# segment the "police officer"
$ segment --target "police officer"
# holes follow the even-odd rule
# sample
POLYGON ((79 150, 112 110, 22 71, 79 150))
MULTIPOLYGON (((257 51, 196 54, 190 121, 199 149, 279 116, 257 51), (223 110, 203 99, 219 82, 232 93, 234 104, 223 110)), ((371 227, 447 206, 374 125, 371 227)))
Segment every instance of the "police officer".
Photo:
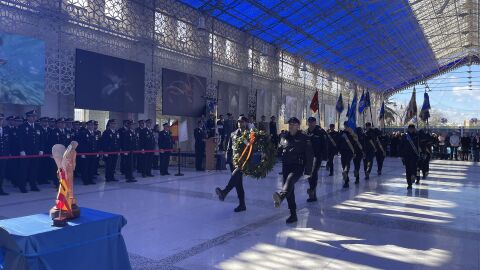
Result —
POLYGON ((365 180, 368 180, 373 166, 373 160, 376 154, 377 150, 375 142, 376 140, 376 135, 373 129, 372 130, 372 125, 369 121, 365 125, 365 133, 364 140, 363 144, 365 149, 364 148, 365 157, 363 161, 364 162, 364 166, 365 180))
POLYGON ((158 141, 160 152, 160 174, 163 175, 169 175, 168 170, 170 160, 171 150, 173 147, 173 141, 170 132, 170 127, 168 123, 164 123, 163 125, 163 129, 159 134, 159 143, 158 141))
MULTIPOLYGON (((420 155, 420 159, 419 166, 418 170, 422 172, 422 177, 424 180, 428 176, 429 170, 429 163, 432 155, 431 151, 434 141, 432 136, 427 130, 423 129, 419 131, 419 139, 420 155)), ((418 171, 417 176, 417 180, 416 184, 419 184, 420 180, 420 175, 418 171)))
POLYGON ((121 157, 123 166, 124 166, 124 171, 125 177, 128 183, 137 182, 133 176, 133 159, 134 155, 132 151, 136 150, 137 135, 132 128, 133 121, 129 120, 125 120, 124 131, 120 132, 121 144, 121 150, 129 153, 122 153, 121 157))
POLYGON ((119 181, 114 177, 118 156, 118 154, 108 153, 111 152, 116 152, 120 151, 120 134, 116 130, 116 123, 115 119, 109 119, 107 122, 106 128, 102 135, 101 140, 102 143, 101 146, 102 151, 106 153, 103 154, 105 163, 105 178, 106 182, 119 181))
MULTIPOLYGON (((78 153, 96 153, 98 150, 98 141, 94 132, 94 120, 87 121, 87 128, 80 131, 76 137, 79 143, 78 148, 78 153)), ((84 185, 91 185, 96 184, 93 179, 95 171, 95 162, 97 161, 98 155, 80 155, 81 171, 81 178, 84 185)))
POLYGON ((412 189, 412 183, 413 183, 417 173, 417 168, 419 157, 419 140, 418 135, 416 131, 415 125, 411 124, 408 127, 407 133, 402 136, 401 145, 400 149, 401 153, 402 161, 405 166, 406 171, 407 189, 410 190, 412 189))
POLYGON ((307 202, 312 202, 317 201, 316 193, 316 189, 318 181, 318 171, 321 165, 322 160, 324 155, 326 155, 325 150, 325 140, 326 134, 324 130, 317 124, 315 117, 309 117, 307 123, 308 121, 308 128, 306 131, 306 133, 310 138, 313 150, 313 164, 309 164, 307 168, 307 172, 310 176, 308 178, 309 184, 309 188, 306 193, 309 195, 307 202))
POLYGON ((139 130, 140 146, 139 146, 142 151, 146 150, 148 152, 142 153, 143 157, 143 167, 141 171, 142 173, 142 177, 153 177, 152 170, 153 161, 153 157, 154 153, 152 152, 155 148, 155 143, 157 143, 155 140, 152 128, 152 120, 148 118, 145 122, 146 126, 142 129, 139 130))
MULTIPOLYGON (((121 141, 121 145, 122 143, 123 133, 128 129, 127 126, 127 122, 128 124, 130 120, 123 120, 123 126, 118 129, 117 132, 119 133, 121 141)), ((125 173, 124 169, 125 167, 125 163, 124 165, 125 159, 123 158, 121 158, 120 163, 120 172, 123 176, 125 173)), ((121 147, 122 149, 122 144, 121 147)), ((131 127, 131 124, 130 125, 131 127)))
MULTIPOLYGON (((102 133, 98 128, 99 122, 94 120, 94 131, 95 137, 97 141, 97 145, 99 150, 101 149, 101 141, 102 133)), ((96 176, 100 175, 98 172, 100 157, 98 156, 95 161, 94 178, 96 178, 96 176)))
MULTIPOLYGON (((15 119, 15 116, 9 116, 6 118, 8 123, 2 131, 8 134, 9 140, 9 149, 11 155, 19 155, 18 145, 17 126, 15 119)), ((6 162, 7 166, 6 171, 6 179, 10 180, 15 186, 16 184, 15 178, 18 177, 18 167, 19 169, 18 163, 19 159, 8 159, 6 162)))
POLYGON ((377 149, 376 155, 377 169, 377 174, 380 175, 382 174, 383 164, 386 156, 386 152, 388 141, 388 137, 382 134, 381 130, 377 128, 374 129, 374 130, 376 134, 376 140, 375 144, 377 149))
POLYGON ((344 183, 343 188, 349 188, 349 175, 350 166, 352 159, 356 154, 354 146, 354 141, 353 137, 354 133, 352 129, 348 127, 348 123, 346 120, 344 123, 344 129, 340 132, 338 141, 339 139, 338 148, 341 156, 342 174, 344 183))
MULTIPOLYGON (((136 164, 137 172, 142 174, 142 176, 146 174, 143 172, 145 165, 144 166, 145 154, 143 153, 138 153, 135 155, 136 159, 136 164)), ((138 122, 138 126, 135 130, 137 139, 136 146, 136 150, 141 150, 141 144, 140 135, 145 127, 145 121, 143 120, 139 120, 138 122)))
MULTIPOLYGON (((5 157, 10 155, 10 137, 9 133, 3 128, 4 117, 4 114, 0 113, 0 157, 5 157)), ((0 159, 0 196, 10 195, 8 193, 4 192, 3 187, 3 182, 5 178, 5 176, 7 161, 6 159, 0 159)))
MULTIPOLYGON (((231 176, 227 185, 224 189, 217 187, 215 191, 220 201, 224 201, 225 198, 232 189, 235 188, 237 193, 237 196, 239 200, 239 204, 234 210, 234 212, 239 212, 246 211, 245 196, 243 185, 243 173, 239 167, 235 167, 232 171, 231 176)), ((238 129, 230 134, 227 144, 226 158, 228 163, 233 164, 233 153, 238 149, 235 149, 235 142, 237 138, 247 131, 248 119, 244 116, 240 116, 237 121, 238 129)))
POLYGON ((274 206, 279 208, 283 200, 287 199, 289 210, 290 208, 290 216, 286 221, 286 223, 293 223, 297 221, 296 206, 294 188, 296 183, 303 175, 305 169, 305 165, 309 163, 309 160, 313 158, 312 147, 309 137, 300 130, 300 122, 297 118, 293 117, 288 120, 289 130, 285 137, 282 138, 280 142, 280 147, 282 151, 282 160, 283 186, 281 192, 275 192, 273 195, 274 206))
POLYGON ((226 133, 225 132, 224 120, 223 115, 220 115, 218 120, 216 124, 217 124, 217 128, 218 134, 220 137, 220 143, 218 147, 219 149, 219 151, 224 151, 224 142, 226 133))
MULTIPOLYGON (((43 155, 43 151, 41 137, 41 131, 39 126, 35 124, 35 121, 37 114, 35 110, 26 112, 27 122, 19 126, 18 131, 20 156, 31 155, 43 155)), ((38 172, 39 158, 25 158, 20 160, 20 169, 19 173, 21 173, 22 177, 17 185, 22 193, 27 193, 26 184, 29 183, 31 191, 40 191, 36 183, 38 172)))
MULTIPOLYGON (((38 174, 38 178, 37 180, 38 184, 49 184, 50 180, 54 180, 50 172, 51 158, 47 157, 39 158, 38 174)), ((51 154, 51 146, 49 150, 48 143, 48 137, 51 130, 49 126, 50 117, 39 117, 40 125, 39 129, 41 133, 41 147, 42 151, 46 154, 51 154)))
POLYGON ((364 148, 365 150, 364 142, 365 144, 365 135, 361 127, 357 127, 356 129, 356 133, 352 134, 354 150, 355 150, 355 155, 353 156, 354 172, 355 180, 355 184, 359 184, 359 173, 362 159, 365 159, 365 153, 364 148))
MULTIPOLYGON (((202 128, 201 129, 202 122, 199 120, 197 123, 197 128, 194 129, 195 147, 195 167, 197 171, 204 171, 203 166, 203 161, 205 154, 205 134, 202 128)), ((228 147, 228 142, 227 145, 228 147)))
POLYGON ((73 119, 72 118, 69 118, 65 119, 65 134, 67 139, 66 144, 68 146, 74 138, 73 121, 73 119))
MULTIPOLYGON (((67 140, 67 136, 65 128, 65 118, 59 118, 55 121, 56 123, 56 127, 48 133, 47 140, 47 147, 45 153, 52 155, 52 147, 57 144, 65 145, 63 146, 68 147, 67 140)), ((49 178, 53 179, 55 185, 57 188, 59 184, 56 175, 57 168, 55 162, 52 158, 46 158, 49 162, 47 166, 48 168, 48 172, 49 178)))
POLYGON ((335 129, 335 125, 334 124, 330 124, 329 129, 326 133, 326 140, 327 156, 328 154, 327 160, 327 164, 326 166, 329 171, 329 176, 333 176, 334 170, 334 163, 333 161, 335 156, 338 152, 338 146, 337 148, 338 140, 338 133, 335 129))

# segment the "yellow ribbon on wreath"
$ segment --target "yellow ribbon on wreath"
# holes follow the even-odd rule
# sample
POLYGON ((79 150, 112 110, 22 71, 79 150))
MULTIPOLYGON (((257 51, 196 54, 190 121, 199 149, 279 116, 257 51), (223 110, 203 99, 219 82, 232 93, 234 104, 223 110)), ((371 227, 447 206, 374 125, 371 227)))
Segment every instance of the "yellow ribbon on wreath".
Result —
POLYGON ((251 155, 253 148, 254 143, 256 138, 255 137, 255 133, 252 131, 251 130, 249 137, 249 141, 243 151, 239 159, 239 165, 240 163, 240 162, 247 152, 248 150, 248 153, 242 166, 241 167, 243 170, 246 165, 251 155))

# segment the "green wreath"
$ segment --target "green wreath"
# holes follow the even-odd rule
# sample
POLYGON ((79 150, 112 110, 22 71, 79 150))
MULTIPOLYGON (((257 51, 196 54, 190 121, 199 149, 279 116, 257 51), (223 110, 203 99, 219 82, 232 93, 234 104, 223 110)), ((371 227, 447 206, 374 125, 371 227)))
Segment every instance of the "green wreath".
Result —
POLYGON ((273 169, 276 161, 276 152, 271 140, 270 136, 261 130, 254 129, 252 130, 243 132, 241 136, 238 136, 234 142, 233 149, 234 149, 233 156, 233 162, 235 167, 239 167, 245 175, 247 175, 257 179, 265 178, 269 172, 273 169), (249 143, 252 141, 252 136, 254 137, 253 144, 249 143))

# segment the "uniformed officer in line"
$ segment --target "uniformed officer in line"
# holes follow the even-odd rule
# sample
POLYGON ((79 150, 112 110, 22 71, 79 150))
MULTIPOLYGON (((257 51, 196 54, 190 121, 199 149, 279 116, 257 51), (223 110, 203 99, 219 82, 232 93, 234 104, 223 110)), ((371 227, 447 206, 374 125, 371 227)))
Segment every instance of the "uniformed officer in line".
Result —
POLYGON ((171 150, 173 147, 173 140, 171 136, 169 123, 164 123, 163 125, 163 129, 159 134, 159 149, 165 151, 160 151, 160 174, 163 175, 170 175, 168 171, 168 169, 170 161, 171 150))
POLYGON ((377 151, 377 148, 375 143, 376 139, 376 135, 373 129, 372 130, 372 125, 369 121, 365 124, 364 143, 363 142, 365 150, 364 148, 365 157, 363 161, 364 162, 364 166, 365 180, 368 180, 373 166, 373 161, 377 151))
MULTIPOLYGON (((220 201, 224 201, 229 192, 234 188, 236 189, 237 195, 239 201, 239 205, 235 208, 234 207, 234 212, 241 212, 246 211, 245 196, 243 185, 243 173, 240 168, 236 167, 232 167, 233 169, 228 183, 224 189, 217 187, 215 191, 220 201)), ((235 142, 237 138, 247 131, 248 119, 244 116, 240 116, 237 121, 237 130, 231 133, 228 138, 226 154, 226 158, 227 162, 233 166, 233 153, 238 149, 235 149, 235 142)))
MULTIPOLYGON (((75 141, 74 140, 78 142, 80 141, 80 132, 85 130, 81 127, 81 125, 80 121, 72 121, 71 137, 71 141, 75 141)), ((83 170, 82 166, 86 163, 81 161, 79 156, 77 154, 76 161, 76 166, 75 173, 74 171, 75 176, 79 176, 83 170)))
POLYGON ((142 151, 148 151, 143 154, 143 160, 142 177, 153 177, 152 170, 153 158, 154 152, 147 152, 155 149, 155 143, 156 143, 152 128, 152 120, 148 118, 145 122, 145 127, 139 131, 140 142, 140 146, 139 146, 142 151))
POLYGON ((338 142, 338 146, 339 152, 341 156, 342 174, 343 179, 344 183, 343 187, 348 189, 349 185, 349 175, 350 167, 352 159, 356 154, 354 146, 355 141, 354 140, 353 135, 355 135, 353 130, 348 126, 348 122, 346 120, 344 123, 344 129, 339 133, 338 142))
POLYGON ((224 142, 226 134, 225 131, 224 120, 223 115, 220 115, 218 120, 217 121, 217 128, 218 134, 220 137, 220 142, 218 147, 219 151, 224 151, 224 142))
MULTIPOLYGON (((98 141, 94 132, 94 120, 87 121, 87 128, 80 130, 76 138, 79 144, 77 151, 79 153, 98 153, 98 147, 97 143, 98 141)), ((81 171, 81 178, 84 185, 90 185, 97 184, 93 181, 95 170, 95 163, 99 155, 80 155, 81 171)))
POLYGON ((128 153, 123 153, 121 156, 122 163, 124 167, 123 168, 124 174, 127 181, 125 182, 137 182, 133 176, 133 158, 134 154, 130 152, 136 150, 137 135, 132 128, 132 120, 126 120, 124 126, 124 130, 120 133, 121 143, 121 151, 128 151, 128 153))
POLYGON ((309 196, 306 202, 312 202, 317 201, 316 193, 316 189, 318 181, 318 172, 320 168, 322 160, 324 155, 326 156, 326 140, 325 142, 326 133, 317 123, 315 117, 309 117, 307 123, 308 121, 308 128, 306 131, 306 133, 310 138, 313 150, 313 160, 308 169, 307 167, 307 172, 310 176, 308 177, 309 185, 309 189, 306 191, 309 196))
POLYGON ((361 127, 357 127, 356 130, 355 134, 352 134, 354 150, 355 150, 355 154, 353 157, 354 170, 355 184, 359 184, 359 179, 360 175, 359 174, 361 165, 361 161, 365 159, 365 145, 364 147, 365 139, 365 135, 361 127))
POLYGON ((66 142, 67 146, 74 140, 73 120, 72 118, 68 118, 66 119, 65 120, 65 133, 67 140, 66 142))
POLYGON ((388 137, 384 135, 380 129, 376 128, 374 130, 376 134, 376 142, 375 144, 377 149, 376 156, 377 170, 377 174, 380 175, 382 174, 383 164, 386 157, 386 151, 388 143, 388 137))
MULTIPOLYGON (((50 183, 50 180, 54 181, 50 172, 51 158, 47 157, 39 158, 39 163, 38 170, 39 168, 37 183, 41 185, 42 184, 46 184, 50 183)), ((51 154, 51 147, 49 150, 48 143, 48 136, 50 132, 49 123, 50 117, 40 117, 39 120, 40 126, 39 130, 41 131, 41 147, 42 151, 46 154, 51 154)))
POLYGON ((428 176, 429 170, 429 165, 432 153, 431 154, 432 148, 434 141, 432 136, 427 130, 423 129, 419 131, 419 138, 420 156, 419 169, 418 167, 419 172, 417 174, 417 182, 415 183, 419 184, 420 180, 420 172, 422 172, 422 177, 424 180, 428 176))
MULTIPOLYGON (((10 135, 8 131, 3 128, 4 117, 4 113, 0 113, 0 157, 3 157, 10 156, 10 135)), ((8 193, 4 192, 3 188, 3 184, 5 177, 7 161, 6 159, 0 159, 0 196, 10 195, 8 193)))
MULTIPOLYGON (((194 129, 195 149, 195 167, 197 171, 204 171, 203 164, 203 160, 205 156, 205 143, 206 135, 203 129, 202 128, 202 121, 198 120, 200 121, 197 121, 197 128, 194 129)), ((227 141, 228 141, 229 137, 227 137, 227 141)), ((227 143, 227 147, 228 146, 228 142, 227 143)))
MULTIPOLYGON (((17 126, 15 119, 15 116, 8 116, 6 119, 8 123, 4 128, 4 132, 8 134, 9 140, 9 150, 11 155, 19 155, 18 145, 17 126)), ((7 166, 6 171, 6 179, 10 180, 15 186, 16 181, 14 180, 18 175, 18 163, 19 159, 8 159, 6 162, 7 166)))
MULTIPOLYGON (((127 123, 131 120, 123 120, 123 126, 118 129, 117 131, 120 135, 121 141, 123 137, 123 133, 128 129, 127 127, 127 123)), ((125 163, 124 165, 125 159, 123 158, 121 158, 120 163, 120 172, 123 176, 125 173, 124 169, 125 167, 125 163)))
POLYGON ((56 119, 54 118, 48 118, 48 127, 49 131, 50 131, 56 128, 56 119))
POLYGON ((400 151, 401 153, 402 161, 405 166, 406 171, 407 189, 410 190, 412 189, 412 183, 414 182, 417 175, 417 167, 419 159, 420 153, 419 144, 419 140, 418 135, 416 131, 415 125, 411 124, 407 128, 407 133, 402 136, 401 143, 400 151))
POLYGON ((330 124, 329 128, 326 133, 326 142, 327 162, 326 167, 328 171, 329 169, 329 176, 333 176, 334 170, 334 163, 333 161, 338 152, 338 146, 337 148, 338 140, 338 133, 335 129, 335 125, 334 124, 330 124))
MULTIPOLYGON (((20 125, 18 129, 19 143, 20 156, 31 155, 43 155, 41 132, 40 127, 35 122, 37 114, 35 110, 26 113, 27 122, 20 125)), ((26 184, 29 183, 31 191, 40 191, 36 183, 38 172, 39 158, 24 158, 20 160, 20 169, 18 173, 22 175, 18 184, 17 185, 22 193, 27 193, 26 184)))
MULTIPOLYGON (((139 153, 135 155, 136 159, 136 166, 137 172, 143 175, 145 175, 144 174, 143 170, 145 166, 144 163, 145 157, 144 153, 139 153)), ((141 150, 141 143, 140 139, 141 129, 142 131, 145 127, 145 121, 143 120, 139 120, 138 122, 138 126, 135 130, 135 131, 137 135, 137 144, 136 148, 137 150, 141 150)))
POLYGON ((273 195, 274 206, 279 208, 283 200, 287 199, 288 206, 290 210, 290 216, 286 221, 286 223, 293 223, 297 221, 295 194, 295 183, 303 176, 305 169, 305 165, 309 163, 309 160, 313 158, 312 145, 308 136, 300 130, 300 121, 295 117, 293 117, 288 120, 289 128, 288 132, 285 137, 282 138, 280 142, 280 147, 282 151, 282 173, 283 186, 281 192, 275 192, 273 195))
MULTIPOLYGON (((94 133, 97 140, 97 144, 99 149, 101 149, 101 140, 102 134, 100 130, 98 128, 99 122, 94 120, 94 133)), ((100 159, 100 157, 97 157, 96 159, 94 173, 94 178, 99 175, 98 171, 100 159)))
MULTIPOLYGON (((50 131, 47 137, 47 148, 45 152, 47 154, 52 154, 52 147, 57 144, 65 145, 63 146, 68 147, 69 143, 67 139, 67 134, 65 128, 65 118, 59 118, 55 120, 56 124, 56 127, 50 131)), ((50 158, 46 158, 49 162, 48 166, 48 170, 49 178, 52 179, 55 186, 58 187, 59 183, 56 175, 57 169, 54 159, 50 158)))
POLYGON ((109 119, 107 122, 106 128, 103 133, 101 139, 101 148, 104 153, 103 158, 105 162, 105 178, 106 182, 119 181, 115 177, 115 172, 118 156, 118 154, 110 154, 107 152, 116 152, 120 151, 120 134, 116 130, 116 123, 115 119, 109 119))

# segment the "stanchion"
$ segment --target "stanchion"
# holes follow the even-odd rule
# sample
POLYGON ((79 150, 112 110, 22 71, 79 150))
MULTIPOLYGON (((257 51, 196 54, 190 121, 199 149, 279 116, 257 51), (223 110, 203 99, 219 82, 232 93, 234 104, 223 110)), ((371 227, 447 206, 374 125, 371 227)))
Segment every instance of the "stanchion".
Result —
POLYGON ((185 174, 182 174, 180 170, 181 170, 180 167, 181 167, 180 164, 180 148, 178 148, 177 155, 177 161, 178 169, 177 174, 174 175, 177 176, 182 176, 185 174))

